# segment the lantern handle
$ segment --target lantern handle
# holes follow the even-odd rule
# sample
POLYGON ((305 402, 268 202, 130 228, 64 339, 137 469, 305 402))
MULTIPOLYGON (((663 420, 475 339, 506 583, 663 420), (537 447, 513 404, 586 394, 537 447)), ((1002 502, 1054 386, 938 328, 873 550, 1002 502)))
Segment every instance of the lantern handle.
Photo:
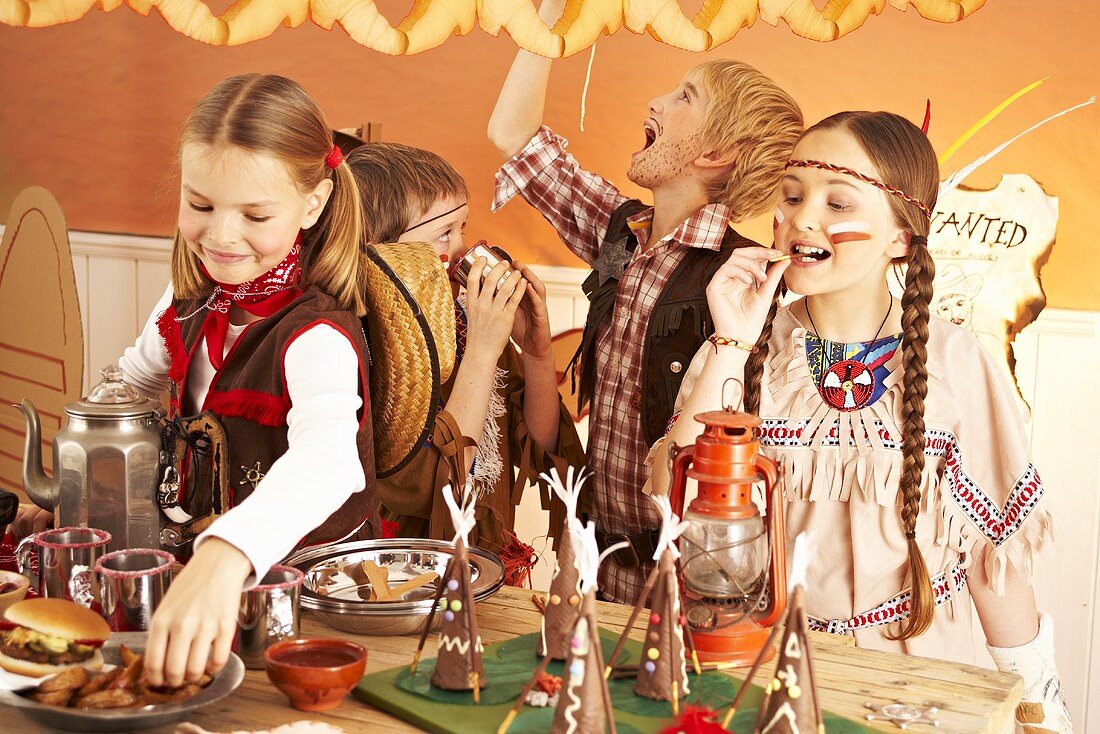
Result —
POLYGON ((787 605, 787 577, 784 497, 779 479, 779 469, 776 463, 764 455, 757 455, 754 464, 764 477, 770 553, 769 594, 769 606, 756 620, 761 626, 772 626, 780 620, 787 605))
POLYGON ((673 513, 682 518, 684 513, 687 472, 688 465, 694 461, 695 444, 680 447, 673 443, 670 448, 671 472, 671 482, 669 491, 670 503, 673 513))
POLYGON ((721 401, 724 411, 729 412, 737 412, 737 406, 732 402, 726 400, 726 389, 732 383, 736 386, 741 388, 741 400, 738 402, 743 402, 744 396, 744 383, 738 377, 729 377, 724 381, 722 386, 721 401))

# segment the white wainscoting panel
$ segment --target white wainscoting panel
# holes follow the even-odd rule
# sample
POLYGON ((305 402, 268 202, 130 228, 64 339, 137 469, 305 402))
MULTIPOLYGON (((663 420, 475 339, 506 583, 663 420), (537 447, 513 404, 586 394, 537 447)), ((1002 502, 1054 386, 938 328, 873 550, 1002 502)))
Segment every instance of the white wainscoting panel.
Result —
MULTIPOLYGON (((1100 703, 1089 712, 1088 701, 1100 701, 1100 656, 1091 654, 1100 633, 1100 584, 1096 584, 1100 561, 1100 393, 1100 313, 1047 310, 1016 339, 1017 371, 1022 394, 1033 410, 1029 425, 1035 462, 1047 486, 1057 524, 1057 544, 1039 562, 1036 575, 1039 606, 1056 618, 1059 668, 1078 732, 1100 731, 1100 703)), ((100 368, 116 359, 132 341, 168 282, 170 243, 168 239, 78 232, 70 233, 85 331, 86 387, 100 368)), ((586 274, 581 268, 533 267, 546 284, 551 327, 554 333, 583 326, 588 304, 579 287, 586 274)), ((527 492, 517 515, 517 533, 543 555, 534 577, 535 588, 547 589, 554 559, 544 539, 547 520, 535 492, 527 492)))

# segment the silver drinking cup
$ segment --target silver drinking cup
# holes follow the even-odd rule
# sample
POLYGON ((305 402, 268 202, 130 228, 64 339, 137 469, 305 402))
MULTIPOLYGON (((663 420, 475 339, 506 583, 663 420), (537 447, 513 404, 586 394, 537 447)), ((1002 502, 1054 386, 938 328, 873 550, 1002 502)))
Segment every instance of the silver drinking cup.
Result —
POLYGON ((304 574, 296 568, 275 565, 266 573, 257 586, 243 592, 238 620, 238 643, 237 652, 248 669, 264 669, 264 651, 271 645, 277 642, 298 637, 299 629, 299 600, 304 574))
POLYGON ((88 582, 89 572, 106 552, 112 536, 106 531, 94 528, 66 527, 40 532, 23 539, 16 548, 16 559, 20 572, 30 578, 32 587, 39 596, 68 599, 89 606, 94 599, 88 582))
POLYGON ((165 551, 150 549, 127 549, 107 554, 97 561, 95 574, 99 587, 98 597, 102 613, 112 630, 121 632, 147 631, 150 627, 153 614, 164 597, 171 582, 174 557, 165 551))

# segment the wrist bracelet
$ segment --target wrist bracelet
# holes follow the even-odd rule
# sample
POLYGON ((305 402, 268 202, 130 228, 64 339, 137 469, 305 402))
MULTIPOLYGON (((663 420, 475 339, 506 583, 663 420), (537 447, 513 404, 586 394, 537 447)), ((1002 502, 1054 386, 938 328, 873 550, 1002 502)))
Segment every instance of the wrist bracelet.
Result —
POLYGON ((733 338, 722 337, 715 334, 707 339, 714 345, 716 354, 719 346, 732 346, 750 353, 758 352, 758 347, 753 343, 747 342, 733 338))

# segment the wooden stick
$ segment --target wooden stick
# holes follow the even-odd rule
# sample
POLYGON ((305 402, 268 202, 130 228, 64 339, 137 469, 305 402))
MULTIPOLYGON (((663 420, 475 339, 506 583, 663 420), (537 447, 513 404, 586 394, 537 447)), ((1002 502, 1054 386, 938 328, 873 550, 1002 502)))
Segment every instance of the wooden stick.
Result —
MULTIPOLYGON (((673 585, 678 582, 673 572, 670 578, 666 578, 666 600, 668 622, 665 626, 670 636, 668 663, 670 670, 670 682, 672 686, 671 696, 673 716, 679 716, 679 682, 677 678, 680 672, 674 662, 672 652, 674 646, 671 636, 679 624, 679 620, 675 615, 675 604, 676 596, 668 585, 670 581, 673 585)), ((683 655, 684 649, 679 652, 683 655)))
POLYGON ((442 596, 453 567, 454 559, 453 554, 448 562, 434 597, 432 605, 425 622, 413 660, 410 667, 410 673, 415 674, 426 640, 430 632, 439 601, 442 596))
MULTIPOLYGON (((464 610, 467 620, 467 629, 470 635, 468 652, 469 678, 473 684, 473 695, 475 704, 480 704, 480 687, 479 682, 477 642, 479 638, 473 594, 470 583, 464 583, 464 610)), ((455 563, 463 563, 461 575, 464 581, 469 572, 469 564, 464 539, 459 538, 456 547, 455 563)))
MULTIPOLYGON (((807 667, 810 680, 809 684, 814 703, 817 727, 819 731, 824 731, 824 722, 817 691, 813 660, 810 650, 810 641, 807 621, 804 615, 799 620, 799 626, 806 648, 804 652, 806 656, 807 667)), ((795 588, 801 598, 801 585, 795 588)), ((800 598, 800 608, 805 608, 801 603, 800 598)))
MULTIPOLYGON (((603 668, 604 664, 602 649, 595 613, 589 614, 589 631, 590 643, 593 647, 597 662, 598 669, 603 668)), ((606 676, 600 678, 600 682, 604 707, 609 729, 609 734, 617 734, 616 730, 610 693, 606 676)), ((595 594, 591 590, 588 594, 595 594)))
MULTIPOLYGON (((700 663, 690 627, 690 623, 686 619, 685 613, 685 621, 682 627, 685 636, 685 640, 690 648, 694 671, 697 675, 701 675, 704 668, 700 663)), ((683 608, 683 600, 681 597, 681 608, 683 608)))
MULTIPOLYGON (((542 657, 531 678, 525 686, 516 702, 498 729, 496 734, 505 734, 524 705, 526 697, 533 688, 538 678, 544 671, 553 657, 548 651, 546 655, 542 657)), ((570 623, 569 627, 572 628, 576 623, 580 616, 580 609, 579 605, 577 611, 570 623)))
POLYGON ((531 600, 534 605, 540 613, 545 614, 546 608, 546 604, 545 600, 536 593, 532 593, 531 600))
MULTIPOLYGON (((739 704, 747 690, 751 681, 759 669, 766 655, 766 652, 772 645, 781 628, 781 624, 776 624, 772 629, 766 642, 749 671, 733 701, 723 721, 722 726, 728 729, 739 704)), ((760 709, 763 710, 763 704, 760 709)))
POLYGON ((648 599, 656 580, 659 567, 655 566, 649 575, 637 602, 633 609, 610 657, 604 670, 605 679, 609 677, 615 665, 615 661, 622 649, 638 615, 648 599))
MULTIPOLYGON (((642 666, 635 664, 623 664, 615 667, 612 672, 611 679, 626 679, 636 677, 642 666)), ((732 662, 719 662, 715 663, 701 663, 701 672, 728 670, 740 667, 738 664, 732 662)))

